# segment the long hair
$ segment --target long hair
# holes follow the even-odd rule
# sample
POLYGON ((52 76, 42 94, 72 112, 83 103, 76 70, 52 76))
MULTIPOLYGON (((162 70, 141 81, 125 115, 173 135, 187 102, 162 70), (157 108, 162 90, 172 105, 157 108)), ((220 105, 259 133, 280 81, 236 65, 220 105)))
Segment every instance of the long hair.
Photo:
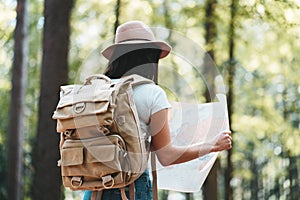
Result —
POLYGON ((140 75, 153 80, 155 72, 156 72, 161 52, 160 48, 153 46, 153 47, 148 45, 146 48, 136 48, 130 51, 129 52, 127 48, 125 55, 121 53, 126 51, 120 48, 115 49, 114 53, 111 59, 108 64, 108 67, 105 69, 104 74, 109 77, 115 79, 120 78, 125 75, 136 74, 140 75))

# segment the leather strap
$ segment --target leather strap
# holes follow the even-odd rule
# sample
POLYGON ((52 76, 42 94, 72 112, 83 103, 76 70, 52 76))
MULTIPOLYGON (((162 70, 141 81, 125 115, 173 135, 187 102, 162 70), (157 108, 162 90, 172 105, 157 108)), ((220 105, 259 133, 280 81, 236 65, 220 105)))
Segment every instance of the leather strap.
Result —
POLYGON ((92 193, 91 200, 101 200, 102 199, 102 195, 103 191, 102 190, 100 191, 93 191, 92 193))
POLYGON ((149 84, 153 83, 153 81, 149 79, 139 75, 133 74, 132 75, 126 76, 121 78, 119 83, 131 82, 131 83, 133 87, 143 84, 149 84))
POLYGON ((130 200, 134 200, 135 198, 135 188, 134 183, 131 183, 129 186, 129 190, 130 200))
POLYGON ((122 200, 128 200, 128 199, 125 192, 125 187, 122 187, 121 189, 120 187, 121 195, 122 200))
POLYGON ((152 186, 152 192, 153 200, 158 200, 158 193, 157 178, 156 163, 156 159, 155 155, 156 156, 155 152, 151 152, 151 161, 152 177, 153 181, 152 186))

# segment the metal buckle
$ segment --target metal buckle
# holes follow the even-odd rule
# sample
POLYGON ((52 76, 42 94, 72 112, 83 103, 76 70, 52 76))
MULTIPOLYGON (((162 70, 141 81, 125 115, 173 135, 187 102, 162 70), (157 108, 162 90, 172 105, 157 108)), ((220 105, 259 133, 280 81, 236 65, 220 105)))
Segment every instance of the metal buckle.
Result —
POLYGON ((82 184, 82 177, 72 177, 71 182, 72 187, 77 188, 79 188, 82 184), (78 183, 78 185, 73 184, 75 183, 78 183))
POLYGON ((114 185, 114 180, 111 175, 107 175, 107 176, 102 177, 102 182, 103 186, 105 189, 109 189, 113 187, 114 185), (111 181, 111 184, 108 184, 106 183, 110 183, 111 181))
POLYGON ((73 107, 73 111, 78 114, 84 111, 86 106, 87 105, 83 102, 82 102, 75 104, 73 107))

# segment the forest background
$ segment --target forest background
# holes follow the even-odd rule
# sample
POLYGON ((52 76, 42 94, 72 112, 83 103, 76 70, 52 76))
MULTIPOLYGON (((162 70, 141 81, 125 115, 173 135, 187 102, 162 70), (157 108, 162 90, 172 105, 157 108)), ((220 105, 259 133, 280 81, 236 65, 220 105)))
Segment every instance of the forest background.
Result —
MULTIPOLYGON (((141 20, 152 26, 164 27, 177 32, 193 44, 204 49, 213 60, 226 85, 229 115, 234 141, 233 149, 220 155, 204 185, 199 193, 177 193, 161 190, 159 199, 170 199, 175 196, 180 199, 298 199, 299 190, 300 150, 300 78, 300 37, 300 0, 283 0, 279 1, 269 0, 151 0, 147 1, 141 0, 134 1, 124 0, 78 1, 68 0, 0 0, 0 46, 0 108, 0 199, 80 199, 81 193, 66 190, 61 187, 60 172, 56 164, 59 155, 57 148, 59 137, 55 130, 55 121, 50 119, 58 99, 59 85, 76 82, 85 65, 99 66, 97 59, 101 60, 99 50, 112 39, 116 27, 121 23, 131 20, 141 20)), ((196 96, 200 102, 211 101, 205 84, 197 82, 200 78, 196 74, 191 85, 201 88, 196 96)), ((171 57, 168 61, 176 70, 176 74, 184 76, 193 72, 181 69, 188 63, 171 57)), ((174 91, 179 95, 185 96, 184 89, 175 87, 174 91)), ((176 80, 176 75, 172 75, 168 81, 176 80)), ((160 80, 167 78, 162 71, 160 80)))

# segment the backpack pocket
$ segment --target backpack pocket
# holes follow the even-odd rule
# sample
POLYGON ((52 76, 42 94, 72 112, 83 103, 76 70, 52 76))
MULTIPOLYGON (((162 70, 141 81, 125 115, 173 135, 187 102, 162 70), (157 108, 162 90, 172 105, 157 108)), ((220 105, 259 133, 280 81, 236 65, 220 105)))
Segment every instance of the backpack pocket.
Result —
POLYGON ((126 149, 122 140, 119 136, 104 136, 102 137, 92 138, 81 140, 72 140, 70 139, 66 140, 61 150, 61 168, 64 186, 69 187, 73 190, 111 188, 116 185, 123 184, 128 178, 127 171, 129 167, 126 154, 126 149))
POLYGON ((83 147, 74 147, 76 148, 72 148, 62 149, 61 154, 61 165, 64 166, 74 166, 83 164, 83 147))

